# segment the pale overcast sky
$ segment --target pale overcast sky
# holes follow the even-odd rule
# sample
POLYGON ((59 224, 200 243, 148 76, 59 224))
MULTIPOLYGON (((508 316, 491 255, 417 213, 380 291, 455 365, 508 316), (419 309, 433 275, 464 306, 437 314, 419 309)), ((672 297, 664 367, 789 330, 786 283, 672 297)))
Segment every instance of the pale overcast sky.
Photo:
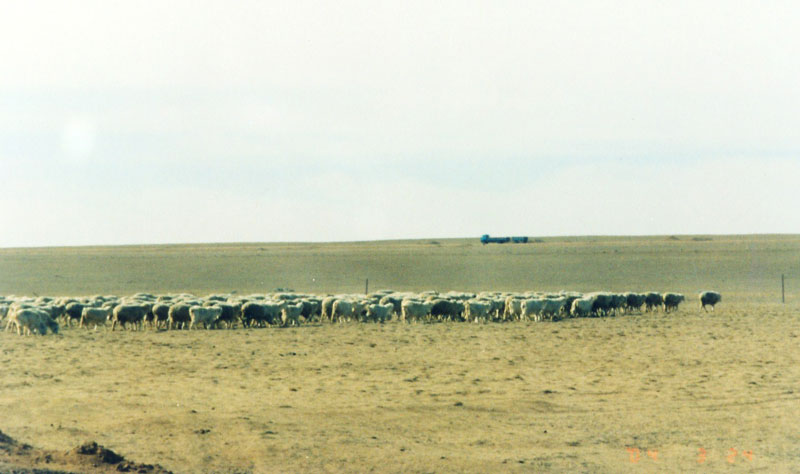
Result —
POLYGON ((257 241, 315 241, 478 236, 483 233, 539 236, 601 234, 800 233, 800 7, 797 2, 757 1, 447 2, 125 1, 5 1, 0 8, 0 246, 257 241))

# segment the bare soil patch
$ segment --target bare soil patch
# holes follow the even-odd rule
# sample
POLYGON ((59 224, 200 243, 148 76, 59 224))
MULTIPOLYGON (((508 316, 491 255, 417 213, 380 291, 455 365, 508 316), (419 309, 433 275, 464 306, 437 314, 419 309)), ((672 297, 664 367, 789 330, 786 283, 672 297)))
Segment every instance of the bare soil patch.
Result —
POLYGON ((0 333, 0 418, 5 432, 55 453, 65 453, 91 439, 132 459, 154 460, 173 472, 481 472, 514 471, 626 472, 633 469, 681 473, 698 469, 701 449, 703 470, 762 470, 791 473, 800 462, 800 363, 798 310, 793 306, 749 304, 734 309, 727 304, 711 315, 689 306, 667 316, 661 313, 537 323, 344 324, 278 329, 117 332, 65 329, 61 336, 31 337, 0 333))

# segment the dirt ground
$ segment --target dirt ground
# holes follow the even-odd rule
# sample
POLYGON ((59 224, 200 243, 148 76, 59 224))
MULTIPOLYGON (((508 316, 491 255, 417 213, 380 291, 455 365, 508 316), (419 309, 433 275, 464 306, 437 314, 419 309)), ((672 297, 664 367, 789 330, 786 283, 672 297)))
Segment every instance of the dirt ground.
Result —
MULTIPOLYGON (((689 297, 678 312, 533 323, 342 324, 244 330, 111 332, 64 328, 59 336, 21 336, 0 332, 0 431, 20 442, 62 456, 91 440, 129 459, 180 473, 205 472, 650 472, 727 471, 800 472, 800 308, 791 290, 786 304, 780 304, 780 274, 800 256, 795 238, 713 241, 655 242, 647 250, 628 242, 564 242, 547 251, 547 242, 522 248, 491 248, 491 258, 478 254, 483 250, 448 245, 451 265, 428 279, 404 284, 444 290, 462 288, 457 284, 441 288, 435 283, 465 259, 484 261, 500 287, 516 278, 522 267, 512 264, 507 272, 501 265, 539 250, 543 260, 572 270, 581 261, 595 273, 561 274, 541 263, 534 280, 552 272, 567 289, 648 289, 685 291, 689 297), (702 275, 724 296, 715 313, 702 313, 692 293, 702 275), (654 258, 665 272, 644 280, 638 267, 652 267, 654 258), (614 249, 622 256, 617 267, 607 268, 614 249), (694 265, 681 257, 683 253, 695 254, 694 265)), ((58 257, 47 272, 48 249, 23 259, 19 250, 0 252, 0 266, 27 278, 0 277, 0 292, 23 294, 40 271, 42 294, 125 293, 130 274, 120 275, 108 266, 106 288, 90 292, 83 286, 47 292, 51 273, 71 275, 84 267, 92 282, 99 262, 85 257, 58 257)), ((152 266, 155 276, 138 280, 142 290, 158 291, 169 277, 152 266)), ((286 274, 300 274, 307 258, 285 259, 286 274)), ((403 264, 397 249, 376 254, 403 264)), ((222 292, 227 281, 219 278, 206 289, 222 292)), ((0 472, 11 455, 0 446, 0 472)), ((92 472, 89 463, 63 471, 92 472)), ((47 468, 28 459, 27 468, 47 468)), ((320 259, 335 251, 317 249, 320 259)), ((362 258, 360 249, 348 262, 362 258)))
POLYGON ((0 416, 5 434, 62 452, 91 439, 132 459, 159 464, 175 472, 282 472, 315 471, 452 472, 535 471, 609 472, 635 470, 687 471, 701 468, 788 472, 800 469, 800 358, 798 309, 772 304, 722 308, 710 316, 688 306, 674 315, 646 314, 604 319, 579 319, 553 323, 469 324, 349 324, 280 329, 117 332, 67 329, 58 337, 24 337, 2 334, 0 416))

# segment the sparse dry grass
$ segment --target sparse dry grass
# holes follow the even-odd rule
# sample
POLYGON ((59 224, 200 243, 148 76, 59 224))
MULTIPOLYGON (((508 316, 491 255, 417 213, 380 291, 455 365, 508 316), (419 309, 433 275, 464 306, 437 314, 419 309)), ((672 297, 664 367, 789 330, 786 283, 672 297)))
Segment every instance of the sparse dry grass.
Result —
POLYGON ((800 438, 795 430, 800 417, 800 366, 798 362, 798 318, 793 310, 760 305, 737 310, 726 308, 711 316, 685 310, 673 315, 638 315, 608 319, 569 320, 560 323, 371 325, 357 324, 279 329, 219 331, 125 332, 65 330, 63 337, 3 337, 0 412, 4 431, 22 440, 65 450, 91 438, 133 459, 157 462, 178 472, 221 471, 457 471, 485 472, 510 469, 606 472, 630 469, 628 447, 640 447, 644 458, 637 465, 675 472, 694 469, 699 447, 709 451, 706 468, 725 468, 729 448, 753 451, 754 460, 736 459, 737 464, 773 471, 789 471, 800 461, 800 438), (646 448, 659 450, 658 462, 644 456, 646 448))
MULTIPOLYGON (((773 275, 798 254, 798 239, 761 237, 716 239, 709 242, 631 239, 542 243, 528 246, 484 248, 446 239, 429 249, 421 243, 359 244, 268 248, 268 259, 225 254, 225 246, 202 247, 179 259, 190 247, 165 248, 166 259, 133 248, 119 251, 129 264, 106 267, 106 280, 101 281, 101 262, 115 249, 73 250, 0 251, 0 282, 4 292, 29 293, 30 284, 38 284, 43 294, 179 290, 169 276, 213 262, 236 262, 247 275, 265 261, 271 270, 283 264, 283 277, 273 276, 259 289, 288 286, 307 291, 293 275, 321 274, 334 279, 336 262, 350 264, 330 290, 344 291, 353 275, 376 274, 389 261, 396 265, 370 280, 396 278, 378 287, 449 290, 478 288, 537 289, 648 289, 692 291, 697 284, 685 270, 697 266, 708 287, 722 291, 724 300, 714 315, 701 313, 692 293, 678 313, 568 320, 556 323, 472 324, 351 324, 226 331, 118 332, 65 329, 59 337, 20 337, 0 332, 0 429, 18 439, 47 448, 67 450, 90 438, 136 461, 157 462, 177 472, 285 472, 310 471, 448 472, 545 471, 593 472, 726 470, 792 472, 800 465, 800 319, 796 303, 774 304, 773 275), (70 276, 85 271, 88 283, 74 279, 74 287, 54 287, 53 270, 70 276), (517 279, 530 264, 532 282, 554 282, 522 285, 517 279), (630 463, 628 448, 640 448, 639 463, 630 463), (699 448, 708 451, 704 465, 697 464, 699 448), (32 277, 15 281, 5 271, 32 277), (98 260, 84 260, 91 251, 98 251, 98 260), (647 450, 658 450, 657 461, 647 456, 647 450), (642 268, 665 270, 644 276, 642 268), (740 453, 728 463, 731 447, 740 453), (128 291, 127 278, 138 278, 128 291), (85 285, 107 285, 92 291, 85 285)), ((224 275, 210 270, 201 276, 185 276, 198 293, 230 289, 224 275)), ((237 276, 229 285, 254 292, 237 276)))
POLYGON ((137 292, 193 292, 202 295, 214 291, 263 292, 282 287, 307 292, 364 292, 364 280, 369 277, 371 289, 421 290, 508 291, 537 290, 618 291, 637 290, 678 291, 694 297, 700 289, 715 289, 726 295, 738 295, 759 301, 780 301, 780 273, 787 273, 789 291, 800 292, 800 236, 788 235, 766 236, 714 236, 710 241, 695 241, 690 237, 612 237, 546 238, 543 243, 492 245, 482 246, 477 239, 439 239, 435 245, 428 240, 327 244, 237 244, 51 248, 35 249, 0 249, 0 294, 70 295, 75 294, 131 294, 137 292))

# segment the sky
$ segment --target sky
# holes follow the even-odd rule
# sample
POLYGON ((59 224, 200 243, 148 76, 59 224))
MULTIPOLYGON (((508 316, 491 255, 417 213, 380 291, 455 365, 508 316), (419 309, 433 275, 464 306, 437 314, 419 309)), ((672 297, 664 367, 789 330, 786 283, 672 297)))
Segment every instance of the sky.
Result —
POLYGON ((800 233, 800 53, 800 7, 797 2, 663 1, 330 1, 30 1, 0 5, 0 247, 205 242, 337 241, 503 235, 634 235, 800 233))

